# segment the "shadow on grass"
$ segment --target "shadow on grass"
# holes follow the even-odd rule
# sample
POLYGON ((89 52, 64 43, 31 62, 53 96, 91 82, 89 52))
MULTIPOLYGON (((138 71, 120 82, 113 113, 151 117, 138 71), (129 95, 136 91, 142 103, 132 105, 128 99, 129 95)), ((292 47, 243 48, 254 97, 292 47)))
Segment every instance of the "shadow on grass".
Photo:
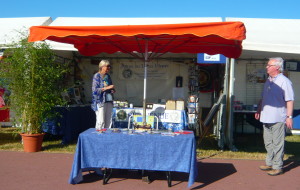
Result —
POLYGON ((235 136, 234 143, 238 150, 241 151, 251 153, 256 153, 254 152, 260 153, 264 153, 265 151, 264 145, 263 138, 262 134, 236 134, 235 136))

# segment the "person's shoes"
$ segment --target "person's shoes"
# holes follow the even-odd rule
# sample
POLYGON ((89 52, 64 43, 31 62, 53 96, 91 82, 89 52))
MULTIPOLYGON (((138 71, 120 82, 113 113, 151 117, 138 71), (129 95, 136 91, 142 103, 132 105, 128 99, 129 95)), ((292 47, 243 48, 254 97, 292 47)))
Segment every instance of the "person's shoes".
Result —
POLYGON ((259 167, 260 169, 264 171, 268 171, 272 170, 272 166, 269 166, 263 165, 259 167))
POLYGON ((275 176, 283 174, 283 170, 281 169, 274 169, 270 171, 269 170, 268 175, 275 176))

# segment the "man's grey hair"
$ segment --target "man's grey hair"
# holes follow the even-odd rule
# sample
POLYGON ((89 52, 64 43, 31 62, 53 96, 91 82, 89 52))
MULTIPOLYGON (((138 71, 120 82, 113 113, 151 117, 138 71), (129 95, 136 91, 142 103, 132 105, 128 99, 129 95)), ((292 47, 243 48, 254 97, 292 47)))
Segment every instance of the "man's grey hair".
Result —
POLYGON ((275 65, 279 66, 279 71, 282 72, 283 72, 284 68, 284 62, 283 58, 279 57, 272 57, 274 58, 269 58, 270 62, 272 60, 275 65))

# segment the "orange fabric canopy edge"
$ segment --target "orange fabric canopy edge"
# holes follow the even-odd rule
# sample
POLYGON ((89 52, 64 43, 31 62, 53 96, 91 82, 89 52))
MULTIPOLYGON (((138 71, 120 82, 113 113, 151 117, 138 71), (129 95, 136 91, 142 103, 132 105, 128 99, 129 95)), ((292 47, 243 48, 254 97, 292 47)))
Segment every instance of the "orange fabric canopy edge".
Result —
POLYGON ((153 35, 159 35, 164 34, 175 35, 192 34, 201 37, 209 35, 217 35, 223 38, 231 40, 238 40, 242 41, 246 38, 245 34, 246 30, 242 22, 216 22, 212 23, 198 23, 176 24, 170 24, 148 25, 129 25, 107 26, 31 26, 30 31, 29 42, 39 41, 46 40, 50 36, 64 37, 73 35, 80 36, 94 35, 109 36, 116 35, 129 36, 133 36, 138 34, 153 35))
MULTIPOLYGON (((174 24, 142 25, 129 25, 107 26, 32 26, 30 29, 29 42, 48 40, 72 44, 84 55, 92 56, 102 52, 113 53, 117 51, 116 45, 103 48, 103 44, 107 43, 107 39, 119 42, 122 36, 127 39, 129 37, 135 37, 132 41, 121 44, 121 46, 126 46, 128 47, 126 51, 118 50, 123 52, 136 51, 138 47, 133 41, 137 38, 149 37, 154 44, 155 36, 167 36, 168 38, 179 37, 193 38, 192 43, 187 43, 181 47, 172 49, 168 52, 180 53, 183 52, 192 53, 202 50, 203 52, 196 52, 198 53, 218 53, 223 54, 228 57, 236 58, 240 56, 242 49, 241 43, 246 37, 246 30, 244 24, 241 22, 214 22, 210 23, 196 23, 174 24), (105 37, 107 38, 104 40, 99 38, 105 37), (199 45, 200 48, 194 48, 199 45)), ((159 39, 155 45, 150 45, 149 51, 157 51, 153 49, 158 45, 165 44, 180 46, 180 41, 169 43, 165 42, 165 39, 159 39)), ((120 43, 118 47, 120 50, 120 43)))

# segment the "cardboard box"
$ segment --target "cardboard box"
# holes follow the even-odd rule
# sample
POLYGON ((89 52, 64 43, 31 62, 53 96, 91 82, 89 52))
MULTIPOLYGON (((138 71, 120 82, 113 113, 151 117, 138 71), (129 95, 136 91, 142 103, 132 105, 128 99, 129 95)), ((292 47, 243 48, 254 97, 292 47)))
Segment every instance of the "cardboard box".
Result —
POLYGON ((185 110, 185 102, 183 100, 180 100, 176 101, 176 110, 185 110))
POLYGON ((168 100, 166 103, 166 110, 176 110, 176 101, 172 100, 168 100))

